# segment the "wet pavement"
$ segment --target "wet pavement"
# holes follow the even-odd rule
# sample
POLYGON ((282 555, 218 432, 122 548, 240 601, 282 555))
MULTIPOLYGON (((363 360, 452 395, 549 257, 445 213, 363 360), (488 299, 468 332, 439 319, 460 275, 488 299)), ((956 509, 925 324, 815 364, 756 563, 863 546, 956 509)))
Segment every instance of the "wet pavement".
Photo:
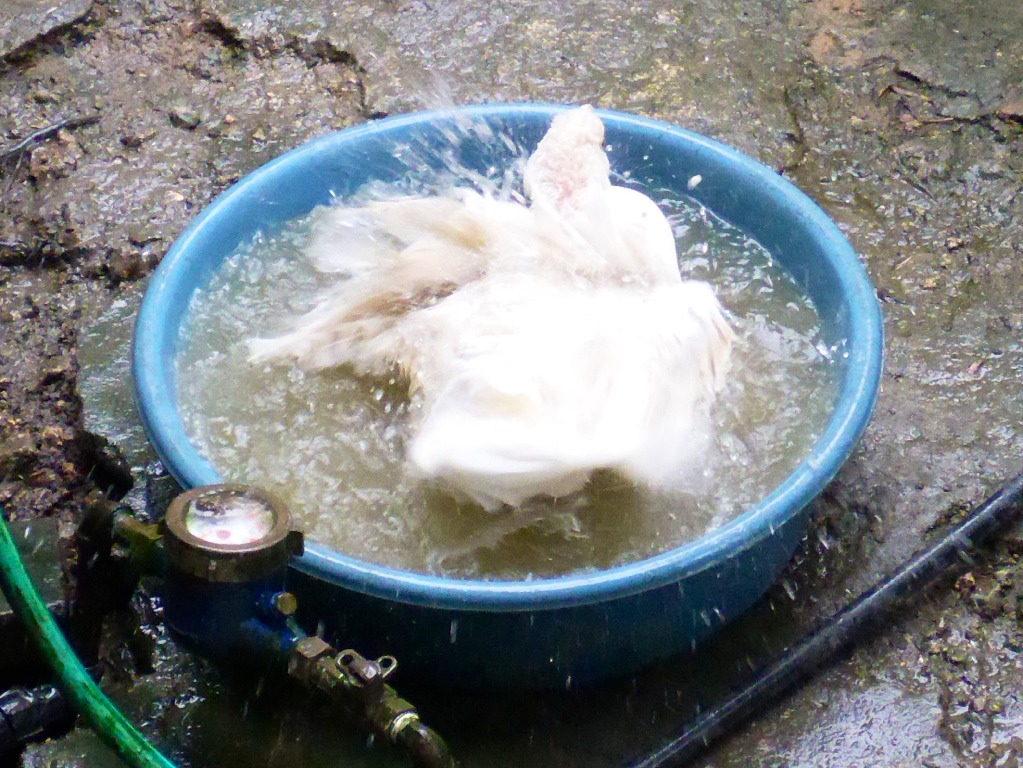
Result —
MULTIPOLYGON (((129 324, 104 312, 112 302, 128 301, 183 226, 220 190, 247 171, 307 138, 382 114, 445 103, 520 100, 588 102, 662 118, 725 141, 781 171, 822 205, 850 237, 879 291, 888 328, 886 371, 875 417, 859 449, 819 502, 806 544, 778 587, 703 656, 661 667, 630 681, 586 691, 520 700, 423 694, 424 707, 470 766, 616 766, 659 742, 767 655, 840 607, 1023 467, 1023 26, 1019 0, 714 0, 636 4, 548 2, 329 2, 325 0, 98 1, 83 22, 57 28, 35 43, 4 43, 16 53, 0 69, 0 147, 65 117, 97 115, 99 123, 67 131, 9 165, 0 179, 0 314, 7 348, 29 348, 34 337, 16 324, 28 306, 56 344, 80 352, 91 428, 108 433, 138 463, 123 397, 97 377, 118 364, 116 350, 58 330, 68 316, 79 331, 103 316, 103 339, 125 341, 129 324)), ((708 766, 1018 766, 1023 754, 1023 632, 1020 626, 1020 531, 910 602, 883 634, 724 743, 700 764, 708 766)), ((389 765, 386 755, 336 737, 318 752, 295 716, 241 716, 242 707, 199 713, 239 737, 222 741, 166 725, 205 684, 182 683, 159 705, 134 701, 131 708, 167 741, 181 735, 196 765, 313 765, 333 746, 355 764, 389 765), (289 758, 266 747, 268 740, 292 746, 289 758)), ((0 486, 0 502, 46 512, 59 505, 38 486, 6 479, 0 486)), ((52 753, 75 754, 89 738, 78 733, 71 741, 34 749, 24 764, 44 766, 52 753)), ((0 378, 29 390, 34 380, 0 354, 0 378)), ((13 401, 10 412, 29 422, 38 406, 13 401)), ((7 8, 0 12, 0 41, 10 36, 7 8)), ((177 675, 187 662, 172 656, 165 662, 177 675)), ((5 446, 19 429, 6 424, 5 446)), ((46 352, 43 371, 60 355, 46 352)))
POLYGON ((82 20, 92 8, 93 0, 8 0, 0 10, 0 58, 15 54, 23 47, 62 28, 82 20))

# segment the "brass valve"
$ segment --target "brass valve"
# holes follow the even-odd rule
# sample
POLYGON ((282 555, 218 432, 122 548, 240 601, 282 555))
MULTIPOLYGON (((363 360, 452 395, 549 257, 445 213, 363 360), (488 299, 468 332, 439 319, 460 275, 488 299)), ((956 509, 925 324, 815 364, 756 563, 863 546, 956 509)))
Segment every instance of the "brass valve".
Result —
POLYGON ((414 706, 400 696, 385 680, 398 668, 394 657, 386 656, 370 661, 354 650, 348 649, 339 652, 319 637, 304 637, 292 649, 288 664, 289 674, 307 686, 324 692, 353 715, 363 720, 374 732, 406 750, 422 768, 454 768, 455 764, 442 738, 422 722, 414 706))

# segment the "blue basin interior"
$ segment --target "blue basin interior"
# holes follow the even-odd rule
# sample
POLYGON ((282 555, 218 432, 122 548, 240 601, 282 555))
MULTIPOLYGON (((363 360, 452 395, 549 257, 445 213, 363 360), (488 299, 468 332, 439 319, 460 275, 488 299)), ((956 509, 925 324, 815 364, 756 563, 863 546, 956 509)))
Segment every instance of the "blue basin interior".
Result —
MULTIPOLYGON (((548 579, 517 581, 458 580, 396 570, 346 556, 313 542, 293 564, 290 587, 298 593, 308 620, 321 623, 340 647, 355 647, 366 655, 393 653, 407 674, 435 682, 493 687, 559 687, 625 674, 691 647, 750 606, 776 578, 806 530, 806 504, 820 492, 849 455, 867 423, 876 398, 882 362, 882 323, 874 291, 856 254, 838 228, 815 203, 775 172, 722 144, 669 124, 602 110, 612 168, 646 184, 688 195, 763 244, 800 284, 819 310, 825 343, 841 345, 835 359, 840 391, 827 427, 805 460, 769 495, 743 515, 695 541, 653 557, 611 569, 548 579), (703 179, 692 191, 686 185, 695 174, 703 179)), ((168 469, 185 487, 220 482, 220 476, 189 441, 176 403, 175 362, 179 335, 192 296, 240 244, 374 180, 397 181, 410 171, 400 151, 414 148, 417 163, 440 155, 430 149, 449 146, 449 130, 471 118, 512 136, 520 147, 534 147, 561 106, 523 104, 474 106, 388 118, 317 139, 256 170, 216 199, 177 240, 156 272, 142 304, 135 332, 133 368, 138 403, 147 432, 168 469)), ((466 167, 484 170, 507 151, 475 133, 458 145, 459 159, 466 167)))

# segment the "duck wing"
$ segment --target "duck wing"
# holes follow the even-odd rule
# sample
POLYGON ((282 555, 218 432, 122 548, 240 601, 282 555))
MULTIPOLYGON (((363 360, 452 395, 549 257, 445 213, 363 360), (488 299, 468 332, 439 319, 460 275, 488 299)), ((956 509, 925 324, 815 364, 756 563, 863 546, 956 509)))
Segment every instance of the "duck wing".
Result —
POLYGON ((291 358, 310 370, 349 364, 366 373, 382 373, 395 364, 409 369, 401 339, 393 331, 410 315, 431 306, 485 274, 497 257, 512 258, 514 249, 503 246, 522 225, 528 211, 522 207, 489 199, 465 190, 458 197, 410 198, 378 202, 356 209, 332 208, 320 215, 308 249, 319 270, 346 275, 312 310, 298 320, 293 331, 271 339, 253 339, 249 343, 251 361, 291 358))

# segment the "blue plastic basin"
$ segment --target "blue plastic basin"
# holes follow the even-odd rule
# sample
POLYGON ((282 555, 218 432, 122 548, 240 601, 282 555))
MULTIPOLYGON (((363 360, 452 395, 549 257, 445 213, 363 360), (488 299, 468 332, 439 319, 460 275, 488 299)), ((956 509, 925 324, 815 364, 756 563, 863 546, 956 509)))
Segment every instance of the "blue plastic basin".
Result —
MULTIPOLYGON (((773 492, 740 517, 697 540, 649 559, 597 572, 530 581, 480 581, 443 578, 385 568, 310 542, 305 555, 293 562, 289 585, 299 596, 311 621, 321 621, 338 646, 358 648, 363 654, 393 653, 399 658, 404 674, 440 683, 506 687, 564 686, 625 674, 691 647, 746 610, 774 581, 806 531, 807 505, 837 472, 865 428, 876 398, 882 363, 882 324, 875 293, 859 260, 842 233, 814 202, 774 171, 715 141, 659 121, 602 111, 613 168, 649 184, 691 196, 762 243, 802 286, 820 312, 825 343, 845 342, 845 356, 838 358, 839 393, 827 428, 803 462, 773 492), (692 191, 686 183, 697 174, 703 179, 692 191)), ((239 244, 375 179, 395 181, 408 171, 399 149, 447 146, 451 127, 472 117, 514 137, 521 147, 535 146, 560 106, 526 104, 479 106, 411 114, 373 122, 312 141, 253 172, 216 199, 179 238, 156 271, 141 308, 135 333, 133 365, 138 403, 148 434, 169 471, 186 487, 220 481, 219 473, 190 444, 176 403, 175 358, 190 299, 239 244)), ((497 143, 469 138, 459 147, 461 163, 484 171, 500 151, 497 143)))

